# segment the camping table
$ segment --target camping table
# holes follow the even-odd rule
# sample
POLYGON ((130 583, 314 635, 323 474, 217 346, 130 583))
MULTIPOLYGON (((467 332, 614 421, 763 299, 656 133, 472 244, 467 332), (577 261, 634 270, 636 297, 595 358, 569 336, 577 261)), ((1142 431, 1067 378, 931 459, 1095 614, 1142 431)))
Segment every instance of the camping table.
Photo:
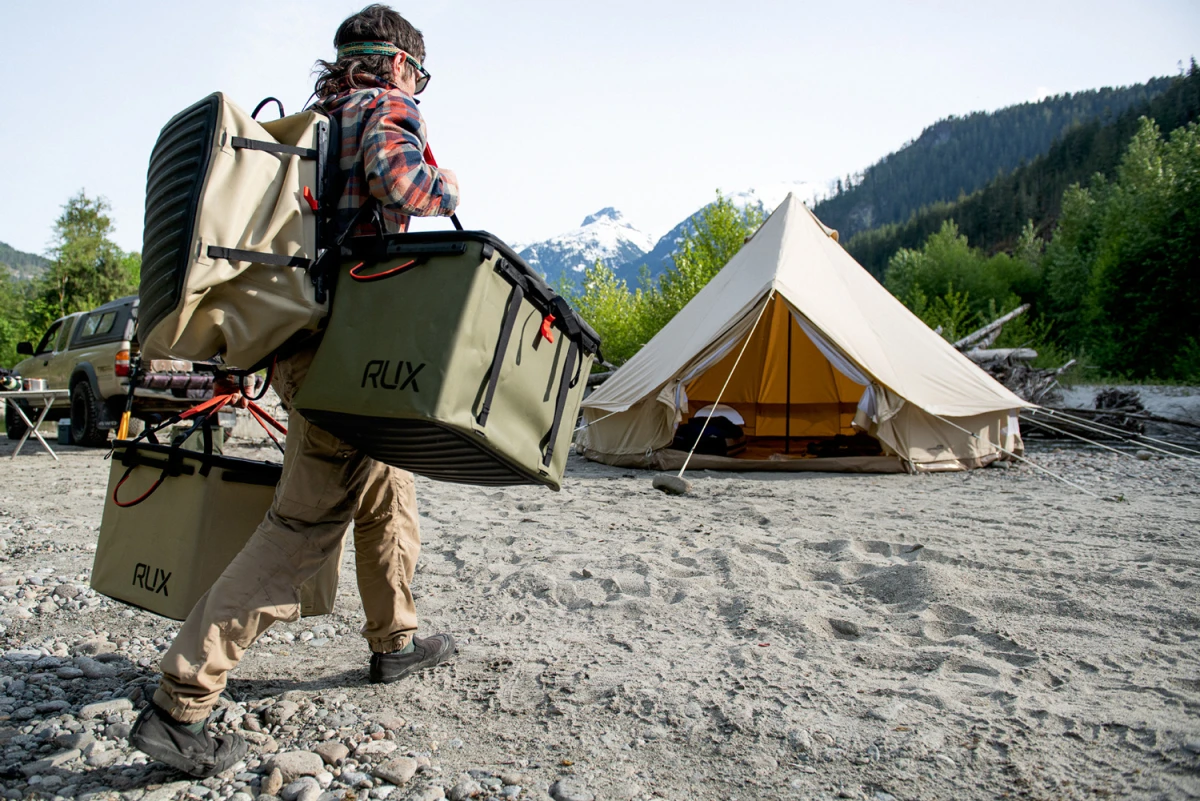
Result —
POLYGON ((7 400, 26 399, 32 401, 36 398, 41 400, 43 407, 38 415, 36 423, 30 421, 19 403, 8 404, 8 410, 15 410, 27 426, 26 432, 20 439, 12 455, 12 460, 16 458, 24 444, 32 433, 50 455, 57 461, 58 457, 39 432, 38 428, 43 422, 56 399, 64 399, 69 397, 69 389, 48 389, 47 390, 13 391, 0 391, 0 400, 7 400))

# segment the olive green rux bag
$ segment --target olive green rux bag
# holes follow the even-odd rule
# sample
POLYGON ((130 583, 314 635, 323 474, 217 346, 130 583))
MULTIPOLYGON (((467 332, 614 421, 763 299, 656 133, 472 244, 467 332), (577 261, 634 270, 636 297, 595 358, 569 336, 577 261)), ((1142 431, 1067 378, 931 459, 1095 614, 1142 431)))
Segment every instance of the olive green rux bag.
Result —
MULTIPOLYGON (((139 441, 119 441, 114 444, 107 495, 90 584, 102 594, 175 620, 184 620, 197 601, 206 593, 256 530, 271 505, 282 468, 279 464, 194 451, 177 446, 139 441)), ((330 614, 338 586, 341 548, 300 588, 301 612, 306 616, 330 614)))
MULTIPOLYGON (((281 464, 226 456, 220 452, 218 414, 235 396, 221 395, 147 429, 135 439, 114 442, 108 488, 90 584, 99 593, 173 619, 184 620, 201 597, 207 593, 258 528, 272 504, 282 473, 281 464), (170 444, 159 443, 157 434, 172 433, 170 444), (191 426, 177 432, 175 425, 187 421, 191 426)), ((331 613, 338 585, 342 548, 341 544, 300 588, 301 615, 318 615, 331 613)), ((286 434, 286 429, 251 401, 246 407, 283 450, 271 428, 286 434)))
POLYGON ((599 336, 504 243, 483 231, 445 231, 352 239, 338 277, 328 328, 293 405, 306 418, 378 460, 437 480, 480 485, 540 484, 559 490, 589 370, 600 349, 599 336))

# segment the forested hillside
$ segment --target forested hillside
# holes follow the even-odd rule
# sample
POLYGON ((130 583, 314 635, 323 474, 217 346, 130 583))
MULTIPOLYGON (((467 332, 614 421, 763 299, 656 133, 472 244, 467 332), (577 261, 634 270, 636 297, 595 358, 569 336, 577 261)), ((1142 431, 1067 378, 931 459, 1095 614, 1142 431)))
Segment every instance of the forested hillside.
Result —
POLYGON ((883 226, 842 239, 852 256, 877 277, 882 277, 890 259, 900 248, 916 248, 951 219, 974 247, 990 252, 1012 249, 1027 222, 1032 220, 1036 231, 1046 239, 1060 214, 1063 193, 1071 184, 1087 185, 1096 173, 1111 178, 1143 115, 1153 120, 1166 133, 1200 117, 1200 72, 1194 64, 1186 75, 1169 80, 1167 89, 1152 100, 1129 108, 1112 120, 1097 119, 1070 130, 1042 156, 996 179, 990 185, 956 202, 930 204, 902 223, 883 226))
POLYGON ((71 313, 88 310, 113 299, 136 292, 140 274, 140 254, 123 252, 111 239, 113 224, 108 215, 108 202, 101 198, 90 198, 81 191, 66 202, 54 228, 54 238, 47 259, 23 253, 0 243, 0 260, 24 268, 16 273, 0 269, 0 366, 11 367, 21 358, 15 351, 19 341, 37 339, 56 318, 71 313))
POLYGON ((11 273, 22 278, 29 278, 37 275, 44 271, 49 264, 48 260, 37 255, 20 251, 0 241, 0 264, 8 268, 11 273))
POLYGON ((1111 122, 1132 107, 1141 107, 1170 88, 1171 78, 1158 78, 1139 85, 1057 95, 1035 103, 1026 103, 991 112, 982 112, 942 120, 925 129, 917 139, 844 183, 839 181, 837 194, 817 204, 814 211, 821 220, 840 232, 844 242, 860 231, 891 223, 902 223, 924 206, 941 201, 953 201, 980 188, 998 176, 1048 151, 1050 144, 1075 127, 1091 122, 1099 126, 1111 122))

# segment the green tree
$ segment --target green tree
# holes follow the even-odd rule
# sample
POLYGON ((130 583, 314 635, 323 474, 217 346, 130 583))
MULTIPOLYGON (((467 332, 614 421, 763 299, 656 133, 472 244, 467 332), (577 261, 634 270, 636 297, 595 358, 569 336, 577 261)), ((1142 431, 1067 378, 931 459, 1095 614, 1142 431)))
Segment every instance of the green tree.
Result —
POLYGON ((58 317, 80 311, 84 311, 121 296, 136 293, 140 271, 140 255, 126 254, 111 240, 114 225, 106 213, 111 206, 102 198, 90 198, 82 191, 69 199, 55 225, 54 243, 49 254, 51 262, 44 275, 37 281, 33 300, 29 307, 29 325, 34 332, 42 330, 58 317))
POLYGON ((633 290, 609 268, 599 262, 585 272, 582 285, 567 284, 560 289, 601 337, 605 358, 617 365, 624 363, 667 324, 728 262, 762 223, 765 215, 761 207, 738 208, 733 202, 718 193, 717 199, 694 218, 673 258, 674 264, 656 280, 652 280, 644 267, 640 286, 633 290))
POLYGON ((1141 378, 1158 377, 1197 378, 1192 369, 1195 338, 1200 327, 1200 127, 1196 123, 1177 129, 1165 141, 1154 122, 1144 119, 1119 166, 1116 179, 1102 199, 1103 211, 1089 286, 1089 309, 1095 320, 1088 330, 1090 348, 1109 371, 1141 378))
POLYGON ((718 192, 716 200, 697 213, 672 259, 673 266, 661 275, 655 284, 646 286, 647 326, 651 336, 668 323, 736 254, 751 235, 760 227, 766 216, 761 206, 754 205, 741 209, 718 192))
POLYGON ((617 277, 611 269, 598 260, 593 266, 585 271, 582 286, 564 285, 561 289, 578 312, 601 335, 603 355, 610 363, 622 364, 650 339, 646 334, 645 293, 640 289, 631 292, 624 280, 617 277))
POLYGON ((0 365, 11 366, 22 358, 16 352, 17 343, 29 337, 28 326, 26 319, 28 299, 28 283, 20 281, 6 270, 0 270, 0 365))
POLYGON ((1039 269, 1037 264, 1028 260, 1037 247, 1031 240, 1024 243, 1025 259, 1002 253, 990 257, 970 246, 953 221, 948 220, 920 249, 901 249, 890 260, 884 283, 891 292, 934 329, 941 326, 943 336, 951 340, 957 339, 978 325, 1019 305, 1022 297, 1034 293, 1039 283, 1039 269))

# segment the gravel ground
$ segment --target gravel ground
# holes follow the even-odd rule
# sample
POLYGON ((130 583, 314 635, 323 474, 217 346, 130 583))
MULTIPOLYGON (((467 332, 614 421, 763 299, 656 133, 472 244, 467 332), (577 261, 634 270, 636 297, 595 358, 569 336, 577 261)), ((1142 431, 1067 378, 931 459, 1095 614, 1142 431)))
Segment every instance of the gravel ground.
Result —
MULTIPOLYGON (((275 627, 247 653, 215 715, 218 728, 239 731, 252 742, 247 760, 214 780, 194 781, 152 763, 125 743, 130 724, 156 683, 156 664, 179 625, 97 595, 87 586, 110 466, 101 451, 64 447, 58 463, 30 446, 13 462, 3 442, 0 457, 0 779, 6 798, 268 799, 671 799, 1200 798, 1199 504, 1200 464, 1035 445, 1031 459, 1108 500, 1097 500, 1024 466, 936 476, 763 475, 696 474, 694 494, 674 499, 650 489, 651 476, 572 460, 562 494, 524 487, 496 491, 419 481, 424 546, 415 586, 423 631, 452 630, 462 641, 455 662, 386 688, 369 685, 349 546, 335 614, 275 627)), ((269 451, 234 447, 236 455, 268 459, 269 451)))

